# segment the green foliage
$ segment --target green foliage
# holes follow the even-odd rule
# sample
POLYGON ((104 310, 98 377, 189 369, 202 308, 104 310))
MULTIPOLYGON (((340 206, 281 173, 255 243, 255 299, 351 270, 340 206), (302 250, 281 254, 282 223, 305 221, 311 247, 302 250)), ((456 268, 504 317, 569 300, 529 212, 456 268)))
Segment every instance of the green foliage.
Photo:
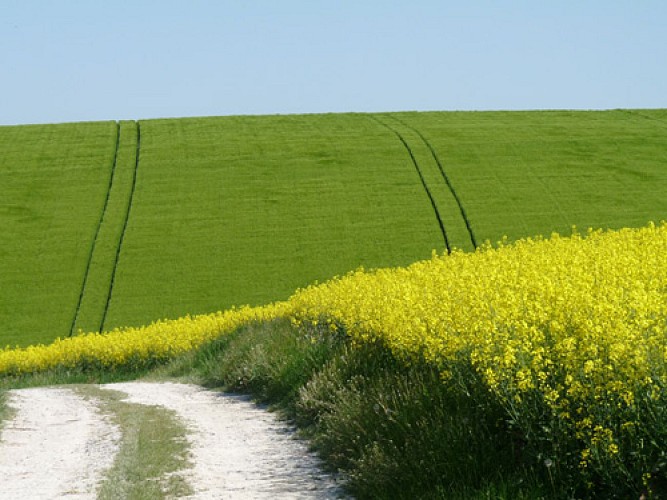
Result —
POLYGON ((0 395, 4 391, 11 389, 68 384, 101 384, 134 380, 145 376, 156 368, 155 363, 149 367, 144 366, 137 368, 126 365, 121 369, 115 370, 94 367, 90 365, 70 369, 58 368, 38 373, 15 376, 4 376, 0 378, 0 395))
POLYGON ((351 493, 360 498, 417 498, 440 497, 483 498, 488 491, 506 491, 508 498, 520 498, 522 494, 542 491, 533 473, 524 469, 517 457, 516 437, 506 429, 500 408, 489 403, 482 385, 466 379, 468 390, 463 392, 443 383, 437 371, 424 365, 406 367, 398 362, 380 345, 352 347, 341 334, 314 327, 293 328, 286 320, 248 325, 173 363, 163 374, 182 375, 191 370, 207 385, 252 393, 260 401, 274 404, 299 426, 331 468, 348 476, 351 493))
POLYGON ((501 408, 492 401, 475 374, 468 372, 444 384, 438 371, 424 364, 418 364, 408 367, 398 362, 380 345, 356 347, 344 344, 300 391, 294 418, 311 438, 315 447, 333 468, 344 471, 349 477, 351 490, 360 498, 484 498, 494 490, 494 498, 535 498, 544 494, 536 474, 522 462, 516 436, 507 428, 501 408))
POLYGON ((274 402, 285 408, 291 408, 296 400, 299 388, 305 384, 333 353, 340 349, 341 340, 336 335, 321 337, 317 333, 306 330, 295 331, 291 328, 288 320, 281 319, 272 322, 249 324, 205 346, 196 353, 193 365, 206 384, 213 387, 223 386, 228 390, 252 392, 257 399, 264 402, 274 402))
POLYGON ((0 269, 0 345, 46 342, 75 330, 98 330, 111 289, 111 274, 116 273, 104 328, 145 324, 157 319, 223 310, 244 303, 256 305, 286 298, 297 288, 358 268, 407 265, 446 247, 435 213, 439 214, 450 246, 471 250, 473 237, 478 242, 559 232, 567 234, 571 228, 642 226, 667 214, 667 199, 659 188, 667 181, 665 110, 608 111, 603 112, 454 112, 223 117, 142 121, 138 166, 136 162, 136 123, 122 121, 116 154, 117 125, 112 122, 37 126, 0 127, 0 225, 3 229, 0 269), (121 249, 120 241, 131 195, 133 200, 121 249))
POLYGON ((593 112, 568 111, 508 112, 397 113, 390 115, 419 130, 432 145, 461 200, 479 243, 487 239, 494 242, 506 235, 512 240, 539 234, 547 236, 553 231, 568 235, 572 226, 613 229, 644 226, 649 220, 661 221, 667 212, 667 199, 658 187, 667 184, 667 151, 664 147, 667 136, 667 123, 664 110, 614 110, 593 112))
POLYGON ((0 346, 52 341, 57 336, 67 335, 74 317, 87 262, 107 192, 115 147, 116 128, 113 122, 0 127, 0 226, 2 233, 0 248, 0 346))

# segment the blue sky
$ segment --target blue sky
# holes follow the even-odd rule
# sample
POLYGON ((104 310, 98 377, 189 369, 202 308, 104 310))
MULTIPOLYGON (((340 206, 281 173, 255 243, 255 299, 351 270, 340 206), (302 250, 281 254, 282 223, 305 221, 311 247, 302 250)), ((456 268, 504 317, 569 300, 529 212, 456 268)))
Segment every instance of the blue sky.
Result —
POLYGON ((0 124, 41 123, 116 119, 243 114, 308 113, 358 111, 667 108, 667 3, 663 0, 512 1, 350 0, 331 1, 259 0, 129 0, 2 0, 0 23, 0 124))

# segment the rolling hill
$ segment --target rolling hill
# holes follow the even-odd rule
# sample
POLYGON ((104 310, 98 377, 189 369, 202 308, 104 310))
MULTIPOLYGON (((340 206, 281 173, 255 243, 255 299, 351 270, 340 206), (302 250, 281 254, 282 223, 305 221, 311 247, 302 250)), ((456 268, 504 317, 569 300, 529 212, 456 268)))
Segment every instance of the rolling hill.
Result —
POLYGON ((612 111, 448 112, 218 117, 0 127, 0 225, 4 239, 0 248, 0 344, 26 345, 76 333, 147 323, 155 319, 209 312, 243 304, 256 305, 288 297, 295 289, 359 267, 401 266, 457 247, 469 252, 484 241, 570 231, 571 226, 611 228, 642 225, 665 218, 667 211, 667 110, 616 110, 612 111))

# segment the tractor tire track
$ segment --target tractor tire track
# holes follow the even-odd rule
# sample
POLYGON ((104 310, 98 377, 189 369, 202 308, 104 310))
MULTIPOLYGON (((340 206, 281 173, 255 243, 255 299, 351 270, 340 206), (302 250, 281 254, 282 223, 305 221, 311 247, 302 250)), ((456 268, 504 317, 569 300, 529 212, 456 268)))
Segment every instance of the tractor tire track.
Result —
POLYGON ((137 120, 136 124, 137 134, 135 158, 135 163, 129 199, 123 225, 116 251, 111 277, 109 288, 99 329, 99 333, 103 331, 114 287, 118 263, 126 232, 132 208, 136 184, 140 157, 141 139, 140 123, 137 120))
POLYGON ((443 237, 447 252, 449 255, 451 252, 451 248, 448 236, 439 210, 432 194, 427 184, 422 171, 411 148, 403 136, 395 129, 382 121, 374 115, 368 116, 374 121, 390 131, 398 138, 408 153, 421 181, 423 187, 429 199, 443 237))
POLYGON ((69 332, 69 336, 72 336, 78 319, 84 295, 88 281, 92 259, 94 254, 103 220, 107 211, 110 195, 113 185, 116 169, 120 144, 120 122, 116 122, 116 140, 111 172, 107 189, 104 203, 94 236, 90 251, 88 257, 83 280, 75 311, 69 332))
POLYGON ((405 127, 416 133, 429 150, 434 160, 437 165, 445 183, 449 189, 457 204, 462 218, 467 229, 473 248, 477 248, 478 246, 470 221, 463 206, 463 203, 455 190, 449 177, 446 173, 442 163, 439 158, 433 146, 419 130, 406 123, 394 116, 391 117, 405 127))

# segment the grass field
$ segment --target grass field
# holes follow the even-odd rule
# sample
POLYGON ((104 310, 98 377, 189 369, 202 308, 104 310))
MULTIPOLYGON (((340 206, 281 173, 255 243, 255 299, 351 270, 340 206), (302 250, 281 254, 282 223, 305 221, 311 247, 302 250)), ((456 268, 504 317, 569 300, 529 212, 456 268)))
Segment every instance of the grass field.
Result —
POLYGON ((547 236, 554 230, 567 235, 574 224, 581 229, 635 227, 642 226, 649 220, 659 221, 667 216, 667 149, 667 114, 664 110, 644 111, 615 110, 603 112, 566 112, 407 113, 393 115, 420 131, 441 158, 450 179, 461 199, 477 239, 496 241, 506 235, 511 239, 540 234, 547 236))
POLYGON ((286 298, 297 288, 363 266, 374 267, 403 265, 455 246, 469 251, 482 241, 570 231, 570 226, 614 228, 643 225, 666 217, 667 110, 621 110, 604 112, 465 112, 353 114, 204 118, 9 127, 0 127, 0 219, 3 235, 0 253, 0 345, 44 342, 76 332, 142 324, 161 318, 208 312, 246 303, 255 305, 286 298))
POLYGON ((135 195, 117 271, 117 277, 105 327, 144 323, 148 320, 218 310, 237 304, 259 304, 288 297, 295 289, 360 266, 401 265, 430 255, 432 248, 443 249, 444 244, 427 198, 423 194, 419 179, 400 143, 364 115, 328 115, 318 116, 255 117, 141 121, 141 146, 135 195))
POLYGON ((137 124, 131 120, 118 123, 118 141, 114 156, 113 171, 104 205, 87 265, 75 318, 71 326, 70 333, 75 333, 80 330, 85 331, 101 331, 106 317, 116 266, 120 244, 128 214, 136 164, 137 138, 137 124))
POLYGON ((116 143, 116 125, 112 122, 99 123, 0 127, 0 224, 2 239, 0 246, 0 345, 46 342, 69 333, 76 309, 87 264, 109 183, 116 143))
POLYGON ((227 308, 226 312, 75 338, 43 347, 0 351, 0 423, 9 417, 4 390, 18 386, 115 380, 142 376, 179 377, 211 386, 252 391, 257 398, 277 404, 305 433, 330 466, 348 473, 350 491, 362 498, 663 498, 667 493, 665 452, 667 411, 665 349, 665 225, 539 241, 527 240, 490 250, 483 242, 590 227, 618 228, 666 219, 667 110, 619 110, 606 112, 402 113, 176 119, 0 128, 0 223, 4 237, 0 252, 0 344, 30 345, 81 330, 99 330, 227 308), (469 251, 482 244, 483 251, 432 258, 405 268, 359 273, 296 293, 289 301, 258 308, 227 309, 233 304, 262 304, 285 298, 297 288, 356 268, 404 265, 457 247, 469 251))

